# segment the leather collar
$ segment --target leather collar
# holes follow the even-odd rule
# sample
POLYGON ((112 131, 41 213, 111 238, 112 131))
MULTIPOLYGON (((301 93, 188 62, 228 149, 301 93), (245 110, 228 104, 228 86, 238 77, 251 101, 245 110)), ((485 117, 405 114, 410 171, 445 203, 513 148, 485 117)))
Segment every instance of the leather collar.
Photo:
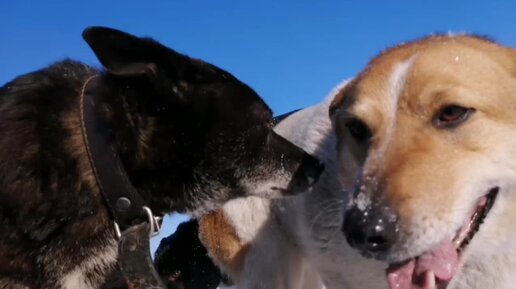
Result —
POLYGON ((83 140, 85 144, 90 164, 96 180, 98 187, 115 222, 116 233, 120 238, 121 232, 132 226, 148 220, 151 226, 151 230, 159 230, 153 226, 157 223, 141 197, 130 181, 118 154, 112 142, 109 138, 109 128, 102 124, 97 114, 102 102, 101 96, 97 94, 95 88, 101 85, 101 75, 94 75, 86 80, 81 90, 80 99, 80 117, 83 140))

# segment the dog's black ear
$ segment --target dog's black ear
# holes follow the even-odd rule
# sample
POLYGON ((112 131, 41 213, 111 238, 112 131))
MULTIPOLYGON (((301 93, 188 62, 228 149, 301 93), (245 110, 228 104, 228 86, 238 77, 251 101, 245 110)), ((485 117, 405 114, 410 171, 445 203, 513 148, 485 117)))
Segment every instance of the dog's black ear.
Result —
POLYGON ((132 76, 145 75, 149 77, 154 81, 157 77, 157 68, 155 62, 150 58, 154 56, 156 48, 161 45, 149 39, 140 38, 124 32, 115 29, 103 27, 89 27, 83 31, 82 35, 85 40, 92 49, 100 62, 106 69, 109 73, 120 76, 132 76))

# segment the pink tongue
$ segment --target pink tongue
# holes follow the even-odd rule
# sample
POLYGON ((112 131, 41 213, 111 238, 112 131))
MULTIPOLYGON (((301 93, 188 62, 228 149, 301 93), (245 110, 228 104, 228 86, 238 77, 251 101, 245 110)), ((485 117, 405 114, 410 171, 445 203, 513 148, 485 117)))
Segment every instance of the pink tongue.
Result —
POLYGON ((451 241, 445 241, 434 250, 424 254, 401 265, 395 266, 391 265, 386 271, 388 284, 390 289, 428 289, 432 288, 430 284, 434 283, 434 280, 428 280, 431 276, 430 271, 435 275, 435 283, 441 286, 448 283, 456 273, 458 265, 458 254, 454 245, 451 241))

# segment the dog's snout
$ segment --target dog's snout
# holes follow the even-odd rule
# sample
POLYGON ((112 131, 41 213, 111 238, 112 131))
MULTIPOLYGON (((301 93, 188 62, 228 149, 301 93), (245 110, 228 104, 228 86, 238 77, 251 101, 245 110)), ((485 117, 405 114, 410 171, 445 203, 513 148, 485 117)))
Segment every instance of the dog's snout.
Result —
POLYGON ((360 251, 364 255, 381 259, 383 255, 389 251, 395 241, 398 230, 397 218, 393 212, 388 207, 384 206, 369 207, 362 210, 355 206, 346 212, 342 229, 349 244, 360 251))
POLYGON ((275 132, 275 131, 272 130, 268 133, 267 138, 267 146, 271 149, 276 151, 280 153, 301 157, 304 152, 303 150, 285 138, 275 132))
POLYGON ((316 183, 324 168, 324 164, 320 161, 286 139, 273 131, 269 134, 268 141, 269 147, 280 160, 283 169, 287 169, 293 172, 292 180, 288 188, 288 192, 293 193, 299 193, 305 191, 316 183))
POLYGON ((324 164, 314 157, 304 152, 303 153, 303 157, 296 171, 293 176, 291 183, 289 184, 288 191, 294 194, 300 193, 305 191, 314 185, 318 180, 320 175, 324 169, 324 164))

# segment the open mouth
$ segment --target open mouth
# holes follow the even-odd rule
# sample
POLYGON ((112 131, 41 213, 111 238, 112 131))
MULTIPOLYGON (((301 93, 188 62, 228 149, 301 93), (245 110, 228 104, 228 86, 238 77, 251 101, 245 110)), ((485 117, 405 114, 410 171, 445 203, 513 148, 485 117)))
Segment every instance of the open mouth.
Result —
POLYGON ((446 240, 432 250, 414 258, 405 261, 400 263, 392 264, 386 269, 388 285, 390 289, 444 289, 455 275, 458 270, 460 256, 477 232, 494 204, 499 188, 493 188, 484 197, 480 198, 474 211, 470 217, 451 240, 446 240))

